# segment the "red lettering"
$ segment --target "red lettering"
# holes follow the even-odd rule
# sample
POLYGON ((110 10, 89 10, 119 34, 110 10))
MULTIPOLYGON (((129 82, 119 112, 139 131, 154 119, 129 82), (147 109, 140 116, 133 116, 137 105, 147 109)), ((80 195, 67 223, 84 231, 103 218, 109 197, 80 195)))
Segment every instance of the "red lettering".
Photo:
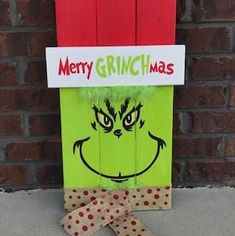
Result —
POLYGON ((66 75, 70 75, 69 63, 68 58, 67 56, 65 63, 64 65, 61 58, 60 57, 59 67, 58 74, 61 75, 61 74, 66 75))
POLYGON ((154 73, 158 72, 158 67, 157 62, 153 65, 154 64, 150 64, 150 73, 154 73))
POLYGON ((165 73, 163 74, 167 73, 165 71, 165 63, 162 61, 160 61, 159 64, 159 69, 158 67, 159 73, 165 73))
POLYGON ((174 65, 175 64, 171 63, 167 65, 167 74, 170 75, 174 73, 174 68, 173 70, 174 65))

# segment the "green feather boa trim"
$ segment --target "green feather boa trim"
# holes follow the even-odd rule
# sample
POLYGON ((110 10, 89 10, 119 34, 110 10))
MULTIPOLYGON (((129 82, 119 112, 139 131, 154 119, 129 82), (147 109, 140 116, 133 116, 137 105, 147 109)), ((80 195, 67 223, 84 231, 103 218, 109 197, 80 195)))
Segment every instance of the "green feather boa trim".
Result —
POLYGON ((127 86, 123 87, 97 87, 81 88, 79 89, 82 96, 87 99, 92 100, 97 100, 101 99, 102 100, 108 98, 112 100, 117 101, 122 100, 128 97, 128 98, 132 98, 136 99, 137 98, 141 100, 145 100, 149 98, 153 92, 156 87, 150 86, 137 86, 135 87, 131 86, 127 86))

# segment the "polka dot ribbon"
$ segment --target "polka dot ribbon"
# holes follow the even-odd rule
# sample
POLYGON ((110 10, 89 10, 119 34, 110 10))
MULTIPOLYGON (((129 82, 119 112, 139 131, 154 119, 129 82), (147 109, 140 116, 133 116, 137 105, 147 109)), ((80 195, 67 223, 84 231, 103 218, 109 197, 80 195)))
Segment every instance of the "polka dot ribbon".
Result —
POLYGON ((76 236, 82 235, 83 236, 90 235, 106 225, 109 224, 116 234, 117 235, 130 236, 134 235, 139 236, 152 236, 153 234, 142 224, 140 220, 130 213, 132 209, 129 203, 126 191, 120 190, 114 191, 108 191, 101 196, 93 200, 86 205, 75 210, 74 210, 64 217, 60 222, 69 235, 76 236))

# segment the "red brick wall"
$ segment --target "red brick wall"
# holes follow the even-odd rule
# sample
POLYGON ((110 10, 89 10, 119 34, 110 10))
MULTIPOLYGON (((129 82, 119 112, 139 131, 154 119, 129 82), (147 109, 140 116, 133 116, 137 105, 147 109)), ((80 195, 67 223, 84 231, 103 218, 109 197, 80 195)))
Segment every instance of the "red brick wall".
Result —
POLYGON ((235 34, 235 0, 178 0, 178 11, 177 43, 185 43, 187 47, 187 59, 186 86, 178 87, 175 90, 175 119, 174 142, 174 158, 175 162, 174 173, 174 179, 175 185, 180 186, 230 185, 235 187, 235 95, 235 42, 234 38, 235 34))
MULTIPOLYGON (((175 186, 235 185, 235 81, 235 56, 233 55, 235 47, 235 0, 178 0, 178 10, 177 42, 187 44, 187 65, 186 86, 175 88, 174 147, 174 164, 173 173, 175 186)), ((0 0, 0 187, 10 189, 14 188, 18 189, 44 187, 45 188, 62 186, 62 175, 58 91, 54 89, 46 89, 44 47, 55 45, 54 0, 0 0)))

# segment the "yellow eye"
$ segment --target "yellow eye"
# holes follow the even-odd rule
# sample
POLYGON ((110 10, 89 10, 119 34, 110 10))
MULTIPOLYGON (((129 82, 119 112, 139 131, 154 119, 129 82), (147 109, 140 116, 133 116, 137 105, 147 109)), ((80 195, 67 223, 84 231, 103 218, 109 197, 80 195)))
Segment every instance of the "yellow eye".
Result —
POLYGON ((103 114, 99 112, 98 115, 98 120, 100 124, 107 128, 113 127, 112 126, 112 122, 110 118, 106 115, 103 114))
POLYGON ((137 111, 136 111, 132 112, 132 113, 127 115, 124 119, 124 125, 127 126, 131 126, 136 122, 137 116, 137 111))
POLYGON ((133 107, 131 111, 124 117, 123 121, 123 125, 124 129, 128 131, 132 131, 132 130, 134 126, 137 122, 140 116, 140 109, 142 106, 140 103, 137 107, 133 107))

